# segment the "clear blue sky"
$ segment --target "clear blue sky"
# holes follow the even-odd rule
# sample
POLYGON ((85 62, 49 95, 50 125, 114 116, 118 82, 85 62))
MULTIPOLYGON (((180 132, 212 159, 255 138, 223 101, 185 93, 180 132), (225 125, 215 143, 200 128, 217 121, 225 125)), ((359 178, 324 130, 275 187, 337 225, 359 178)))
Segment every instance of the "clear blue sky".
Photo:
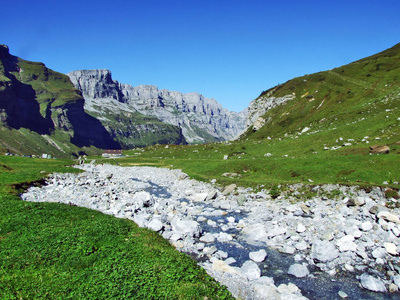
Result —
POLYGON ((0 43, 8 45, 12 54, 28 60, 44 62, 51 69, 64 73, 79 69, 110 69, 115 80, 135 86, 141 84, 151 84, 163 89, 185 92, 198 92, 209 98, 213 98, 230 110, 239 111, 243 109, 264 90, 295 77, 337 67, 384 50, 400 42, 400 0, 340 0, 332 1, 282 0, 278 1, 258 0, 129 0, 98 1, 76 0, 12 0, 1 3, 1 26, 0 43))

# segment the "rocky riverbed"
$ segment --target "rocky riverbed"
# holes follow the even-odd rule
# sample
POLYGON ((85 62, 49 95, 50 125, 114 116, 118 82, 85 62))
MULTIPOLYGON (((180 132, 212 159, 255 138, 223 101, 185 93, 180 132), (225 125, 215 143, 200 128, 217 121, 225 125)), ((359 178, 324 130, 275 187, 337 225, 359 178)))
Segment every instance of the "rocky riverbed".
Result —
POLYGON ((249 189, 232 186, 220 188, 211 183, 195 181, 179 170, 147 167, 122 167, 107 165, 86 164, 77 166, 87 172, 79 174, 53 174, 47 180, 47 185, 40 188, 34 186, 21 196, 22 200, 40 202, 57 202, 82 206, 121 218, 131 219, 139 225, 158 232, 179 250, 189 254, 211 275, 227 287, 235 297, 246 299, 399 299, 400 277, 400 219, 400 209, 396 207, 397 199, 387 199, 382 188, 373 188, 367 191, 354 187, 331 185, 308 187, 301 185, 290 186, 283 192, 275 193, 273 200, 268 191, 255 192, 249 189), (305 190, 309 193, 308 200, 300 200, 305 190))

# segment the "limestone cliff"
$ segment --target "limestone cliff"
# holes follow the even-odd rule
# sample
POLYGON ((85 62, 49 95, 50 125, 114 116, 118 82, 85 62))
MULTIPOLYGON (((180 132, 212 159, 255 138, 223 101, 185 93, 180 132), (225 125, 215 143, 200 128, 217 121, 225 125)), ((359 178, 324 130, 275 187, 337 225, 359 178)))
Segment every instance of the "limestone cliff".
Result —
POLYGON ((132 113, 138 113, 156 118, 163 123, 169 124, 181 128, 183 135, 187 142, 192 143, 202 143, 234 139, 245 130, 245 114, 241 113, 231 112, 221 106, 217 101, 205 97, 197 93, 188 93, 184 94, 176 91, 160 90, 155 86, 147 85, 132 86, 127 84, 122 84, 112 79, 110 70, 79 70, 67 74, 76 88, 80 89, 86 101, 85 108, 88 112, 96 113, 105 105, 109 108, 108 113, 120 114, 121 110, 132 113))

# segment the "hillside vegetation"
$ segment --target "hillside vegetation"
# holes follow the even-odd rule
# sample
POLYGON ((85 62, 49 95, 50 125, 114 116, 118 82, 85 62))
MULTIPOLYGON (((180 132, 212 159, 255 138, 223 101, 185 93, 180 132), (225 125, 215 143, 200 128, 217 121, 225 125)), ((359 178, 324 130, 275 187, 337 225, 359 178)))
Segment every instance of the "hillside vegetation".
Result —
POLYGON ((38 155, 45 153, 58 157, 66 157, 77 156, 81 152, 92 154, 99 153, 98 148, 119 148, 118 142, 114 141, 98 120, 84 112, 84 100, 80 92, 74 88, 68 76, 48 69, 43 63, 28 61, 10 54, 7 46, 0 44, 0 152, 10 152, 27 155, 38 155))

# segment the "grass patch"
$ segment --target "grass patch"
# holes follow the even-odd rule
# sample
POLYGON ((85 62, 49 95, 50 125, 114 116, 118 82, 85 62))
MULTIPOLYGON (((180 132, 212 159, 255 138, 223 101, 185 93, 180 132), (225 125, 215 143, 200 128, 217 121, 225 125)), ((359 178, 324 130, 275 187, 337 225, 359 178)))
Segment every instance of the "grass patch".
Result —
POLYGON ((136 226, 134 222, 117 218, 84 208, 54 203, 33 203, 21 201, 18 195, 24 187, 24 182, 37 182, 45 174, 53 172, 77 172, 68 166, 72 162, 68 160, 47 160, 1 156, 0 161, 1 188, 0 203, 0 254, 2 258, 0 262, 0 291, 1 299, 189 299, 232 299, 228 291, 216 282, 188 256, 177 251, 157 233, 136 226))
POLYGON ((275 185, 300 183, 311 184, 330 184, 388 186, 398 189, 400 180, 398 172, 400 165, 398 150, 400 145, 391 145, 391 153, 383 155, 369 155, 368 144, 359 151, 360 146, 356 145, 333 150, 323 150, 322 146, 311 145, 305 146, 315 137, 306 135, 294 140, 289 137, 285 139, 268 141, 242 141, 234 143, 219 143, 203 145, 169 146, 155 146, 124 152, 128 157, 113 160, 97 158, 99 162, 117 162, 121 165, 147 165, 182 169, 193 178, 206 181, 216 179, 219 184, 224 185, 235 183, 242 186, 254 187, 267 186, 271 187, 275 185), (240 175, 233 178, 221 176, 226 173, 236 173, 240 175), (228 155, 228 159, 223 158, 228 155))

